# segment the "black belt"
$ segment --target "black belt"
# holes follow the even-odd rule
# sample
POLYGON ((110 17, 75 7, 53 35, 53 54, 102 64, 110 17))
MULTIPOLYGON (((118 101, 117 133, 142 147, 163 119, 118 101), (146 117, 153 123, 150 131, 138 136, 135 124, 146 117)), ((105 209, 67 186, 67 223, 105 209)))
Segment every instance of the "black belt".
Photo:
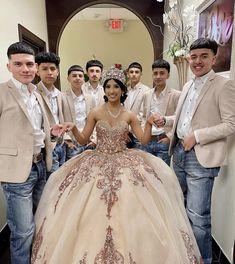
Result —
POLYGON ((164 138, 167 138, 167 135, 164 133, 163 133, 159 135, 153 135, 151 136, 151 140, 158 141, 164 138))

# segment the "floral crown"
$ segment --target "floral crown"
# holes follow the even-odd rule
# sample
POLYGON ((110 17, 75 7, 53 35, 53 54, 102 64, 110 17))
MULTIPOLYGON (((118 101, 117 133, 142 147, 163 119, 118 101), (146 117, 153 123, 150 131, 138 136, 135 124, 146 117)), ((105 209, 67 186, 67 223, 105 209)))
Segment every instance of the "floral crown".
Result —
POLYGON ((125 85, 126 79, 124 72, 113 66, 111 66, 109 70, 104 71, 102 77, 102 83, 103 85, 105 81, 108 80, 112 79, 116 79, 120 81, 125 85))

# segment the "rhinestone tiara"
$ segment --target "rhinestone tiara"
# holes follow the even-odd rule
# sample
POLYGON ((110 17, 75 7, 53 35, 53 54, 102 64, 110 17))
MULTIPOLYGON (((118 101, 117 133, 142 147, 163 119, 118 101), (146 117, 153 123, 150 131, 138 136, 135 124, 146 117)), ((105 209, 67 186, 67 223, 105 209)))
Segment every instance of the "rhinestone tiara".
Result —
POLYGON ((120 81, 124 84, 125 84, 126 80, 126 78, 124 72, 113 66, 111 66, 110 69, 107 70, 103 72, 102 79, 102 83, 103 85, 105 81, 111 79, 116 79, 120 81))

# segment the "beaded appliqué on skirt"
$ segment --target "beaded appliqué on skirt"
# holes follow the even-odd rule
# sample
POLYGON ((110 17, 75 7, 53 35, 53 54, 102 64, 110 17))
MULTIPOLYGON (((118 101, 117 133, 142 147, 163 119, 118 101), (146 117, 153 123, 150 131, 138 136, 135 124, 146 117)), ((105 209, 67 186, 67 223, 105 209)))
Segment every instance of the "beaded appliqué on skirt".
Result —
POLYGON ((181 232, 181 233, 185 246, 187 250, 187 254, 189 259, 189 263, 192 264, 199 264, 199 261, 197 259, 195 253, 194 255, 194 250, 192 242, 189 235, 186 232, 182 231, 181 232))
POLYGON ((68 187, 70 187, 68 194, 69 195, 79 184, 88 182, 91 180, 93 168, 95 166, 99 166, 99 160, 97 159, 97 155, 94 153, 87 153, 84 157, 84 154, 77 162, 75 166, 65 177, 63 181, 60 185, 58 191, 59 193, 58 198, 55 204, 54 210, 54 214, 56 212, 57 206, 62 196, 68 187))
POLYGON ((127 169, 129 171, 128 175, 130 181, 136 186, 140 184, 143 187, 147 188, 145 184, 146 180, 144 175, 146 172, 161 181, 154 170, 144 162, 144 160, 138 155, 126 149, 126 136, 128 133, 128 127, 126 122, 121 122, 119 126, 111 127, 104 121, 100 121, 97 126, 97 136, 100 141, 100 145, 97 146, 96 150, 89 153, 83 153, 72 170, 68 173, 59 187, 59 195, 55 205, 54 212, 56 211, 58 204, 62 196, 69 187, 71 188, 67 191, 68 195, 78 186, 82 183, 89 182, 93 177, 93 179, 97 178, 97 182, 96 187, 103 191, 99 198, 104 201, 107 208, 107 217, 111 218, 111 209, 118 200, 117 192, 122 188, 122 177, 127 177, 123 173, 123 169, 127 169), (141 167, 141 171, 138 169, 141 167))
MULTIPOLYGON (((114 241, 112 234, 113 229, 109 226, 107 229, 107 231, 104 246, 101 250, 96 256, 94 262, 94 264, 125 264, 123 255, 116 249, 114 241)), ((79 261, 79 264, 88 264, 87 260, 86 260, 88 253, 86 252, 83 257, 82 260, 79 261)), ((133 259, 131 253, 129 253, 129 260, 128 264, 137 264, 133 259)))
MULTIPOLYGON (((31 264, 37 263, 37 260, 39 260, 43 257, 40 255, 38 255, 39 250, 43 241, 43 234, 42 236, 44 224, 46 220, 46 218, 44 218, 44 219, 41 226, 36 235, 34 241, 32 249, 31 264)), ((43 263, 46 264, 46 261, 43 263)))

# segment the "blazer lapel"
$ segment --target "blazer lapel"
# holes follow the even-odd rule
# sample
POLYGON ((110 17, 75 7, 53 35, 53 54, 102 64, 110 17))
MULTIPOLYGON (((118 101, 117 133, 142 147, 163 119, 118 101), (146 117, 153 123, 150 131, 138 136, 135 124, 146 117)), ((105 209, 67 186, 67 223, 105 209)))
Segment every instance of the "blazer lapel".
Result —
POLYGON ((198 107, 200 103, 200 102, 210 87, 211 86, 211 82, 215 77, 215 73, 213 73, 208 79, 205 83, 197 99, 194 110, 192 114, 193 117, 195 113, 195 112, 198 107))
POLYGON ((48 98, 43 88, 41 83, 37 84, 37 86, 38 90, 42 97, 48 109, 52 116, 53 116, 53 112, 52 114, 50 103, 48 98))
POLYGON ((151 102, 154 94, 154 89, 153 91, 149 92, 148 93, 146 96, 146 105, 144 111, 145 111, 144 116, 146 116, 147 119, 150 115, 151 106, 151 102))
POLYGON ((62 92, 58 91, 57 101, 58 105, 59 117, 59 122, 62 123, 64 122, 64 119, 62 111, 62 98, 61 93, 62 92))
POLYGON ((13 96, 16 100, 19 105, 26 116, 29 120, 31 123, 30 119, 26 106, 21 95, 15 86, 12 81, 10 81, 7 83, 10 91, 13 96))
POLYGON ((46 119, 45 114, 46 113, 44 107, 44 106, 41 95, 39 93, 35 92, 34 91, 34 95, 35 95, 40 106, 42 110, 43 120, 43 128, 44 126, 44 120, 46 119))
POLYGON ((88 96, 84 94, 83 95, 85 100, 86 108, 86 116, 87 116, 91 109, 91 101, 90 101, 88 96))
POLYGON ((131 110, 135 102, 137 97, 139 94, 141 90, 141 87, 139 86, 135 89, 137 89, 137 91, 134 96, 133 95, 132 101, 130 105, 130 110, 131 110))
POLYGON ((170 90, 168 86, 167 85, 165 89, 167 89, 163 92, 165 92, 165 98, 163 99, 164 101, 162 109, 162 113, 160 114, 165 115, 166 113, 170 97, 171 90, 170 90))
POLYGON ((75 109, 74 102, 71 90, 68 90, 66 91, 67 99, 71 113, 73 122, 76 123, 75 109))
POLYGON ((178 103, 178 105, 175 118, 174 126, 176 126, 177 123, 182 109, 183 105, 189 90, 193 82, 193 80, 191 80, 191 81, 187 83, 180 96, 178 103))

